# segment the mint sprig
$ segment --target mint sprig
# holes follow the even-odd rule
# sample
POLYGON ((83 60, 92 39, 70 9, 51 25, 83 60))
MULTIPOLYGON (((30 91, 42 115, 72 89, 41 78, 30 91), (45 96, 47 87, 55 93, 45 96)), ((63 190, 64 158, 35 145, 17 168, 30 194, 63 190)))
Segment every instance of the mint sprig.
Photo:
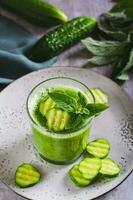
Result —
POLYGON ((92 55, 92 56, 88 61, 92 64, 97 66, 101 66, 111 64, 113 67, 113 71, 111 77, 114 80, 120 80, 124 81, 129 79, 130 72, 133 70, 133 0, 119 0, 121 1, 117 1, 114 5, 111 10, 106 13, 102 14, 103 15, 99 18, 98 27, 98 35, 97 39, 87 38, 82 41, 82 42, 92 55))
MULTIPOLYGON (((48 95, 54 100, 58 107, 59 107, 63 110, 71 114, 71 115, 73 119, 78 121, 78 124, 80 120, 79 119, 84 116, 84 118, 89 118, 87 117, 93 116, 103 111, 109 107, 108 104, 94 104, 96 103, 87 104, 87 102, 84 96, 80 91, 78 94, 78 98, 70 96, 63 92, 55 91, 50 91, 52 92, 48 92, 48 95)), ((76 121, 75 122, 76 124, 76 121)))

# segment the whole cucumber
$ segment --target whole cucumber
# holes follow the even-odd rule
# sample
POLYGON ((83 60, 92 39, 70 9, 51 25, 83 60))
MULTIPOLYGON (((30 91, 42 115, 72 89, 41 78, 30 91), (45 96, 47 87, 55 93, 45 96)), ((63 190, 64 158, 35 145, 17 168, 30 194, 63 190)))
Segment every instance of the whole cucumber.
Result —
POLYGON ((43 26, 57 25, 63 23, 64 23, 67 21, 67 17, 64 13, 63 11, 62 11, 57 7, 49 3, 42 0, 0 0, 0 6, 9 10, 10 11, 12 11, 17 14, 29 21, 35 24, 37 24, 43 26))
POLYGON ((54 56, 58 55, 65 50, 81 40, 82 39, 88 36, 89 33, 95 28, 96 24, 96 19, 91 17, 84 16, 80 16, 80 17, 75 18, 60 26, 43 36, 29 51, 28 53, 28 57, 32 60, 37 61, 43 61, 48 59, 54 56))

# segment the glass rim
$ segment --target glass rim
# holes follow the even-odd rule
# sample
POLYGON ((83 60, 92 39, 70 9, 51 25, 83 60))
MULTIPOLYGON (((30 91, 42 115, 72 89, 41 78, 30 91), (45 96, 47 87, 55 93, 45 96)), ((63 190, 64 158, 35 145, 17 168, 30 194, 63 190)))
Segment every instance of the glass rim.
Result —
POLYGON ((88 127, 90 126, 91 122, 94 117, 90 117, 88 123, 87 123, 79 129, 77 130, 75 130, 69 133, 70 132, 64 132, 58 133, 50 131, 46 128, 42 127, 34 120, 29 111, 29 106, 28 108, 29 102, 29 100, 31 95, 37 87, 38 87, 42 84, 48 81, 58 79, 68 79, 76 82, 82 85, 83 86, 89 91, 93 98, 95 104, 95 98, 93 94, 89 88, 83 83, 78 80, 77 80, 73 78, 60 76, 61 77, 53 77, 40 82, 32 88, 30 92, 27 97, 26 102, 26 110, 31 121, 35 126, 42 130, 46 131, 47 133, 49 132, 50 134, 59 135, 57 136, 61 135, 60 136, 77 133, 78 132, 86 127, 88 126, 86 125, 90 125, 88 127))

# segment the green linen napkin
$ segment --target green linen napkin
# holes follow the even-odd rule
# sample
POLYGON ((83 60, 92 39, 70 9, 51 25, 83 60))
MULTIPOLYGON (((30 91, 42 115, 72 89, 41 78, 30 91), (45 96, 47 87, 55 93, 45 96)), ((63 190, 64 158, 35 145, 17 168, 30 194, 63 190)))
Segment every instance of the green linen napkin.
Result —
POLYGON ((31 33, 19 26, 13 22, 1 16, 0 17, 0 83, 3 84, 7 84, 24 75, 35 70, 41 69, 49 67, 57 61, 57 57, 55 57, 47 61, 39 63, 34 62, 28 59, 25 55, 25 51, 32 45, 37 41, 37 38, 31 33))

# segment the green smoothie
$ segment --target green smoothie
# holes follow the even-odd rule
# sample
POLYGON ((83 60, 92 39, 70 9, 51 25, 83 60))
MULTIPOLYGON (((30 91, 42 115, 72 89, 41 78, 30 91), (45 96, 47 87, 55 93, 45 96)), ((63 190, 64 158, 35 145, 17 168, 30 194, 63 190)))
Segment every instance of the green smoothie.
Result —
POLYGON ((32 136, 34 145, 39 154, 45 159, 54 163, 63 164, 72 162, 79 157, 86 147, 90 130, 91 123, 92 119, 89 115, 89 113, 85 106, 88 102, 87 96, 83 92, 76 88, 63 86, 55 86, 49 88, 46 90, 42 91, 36 95, 36 101, 34 98, 34 102, 32 106, 32 117, 35 123, 32 123, 32 130, 33 134, 32 136))

